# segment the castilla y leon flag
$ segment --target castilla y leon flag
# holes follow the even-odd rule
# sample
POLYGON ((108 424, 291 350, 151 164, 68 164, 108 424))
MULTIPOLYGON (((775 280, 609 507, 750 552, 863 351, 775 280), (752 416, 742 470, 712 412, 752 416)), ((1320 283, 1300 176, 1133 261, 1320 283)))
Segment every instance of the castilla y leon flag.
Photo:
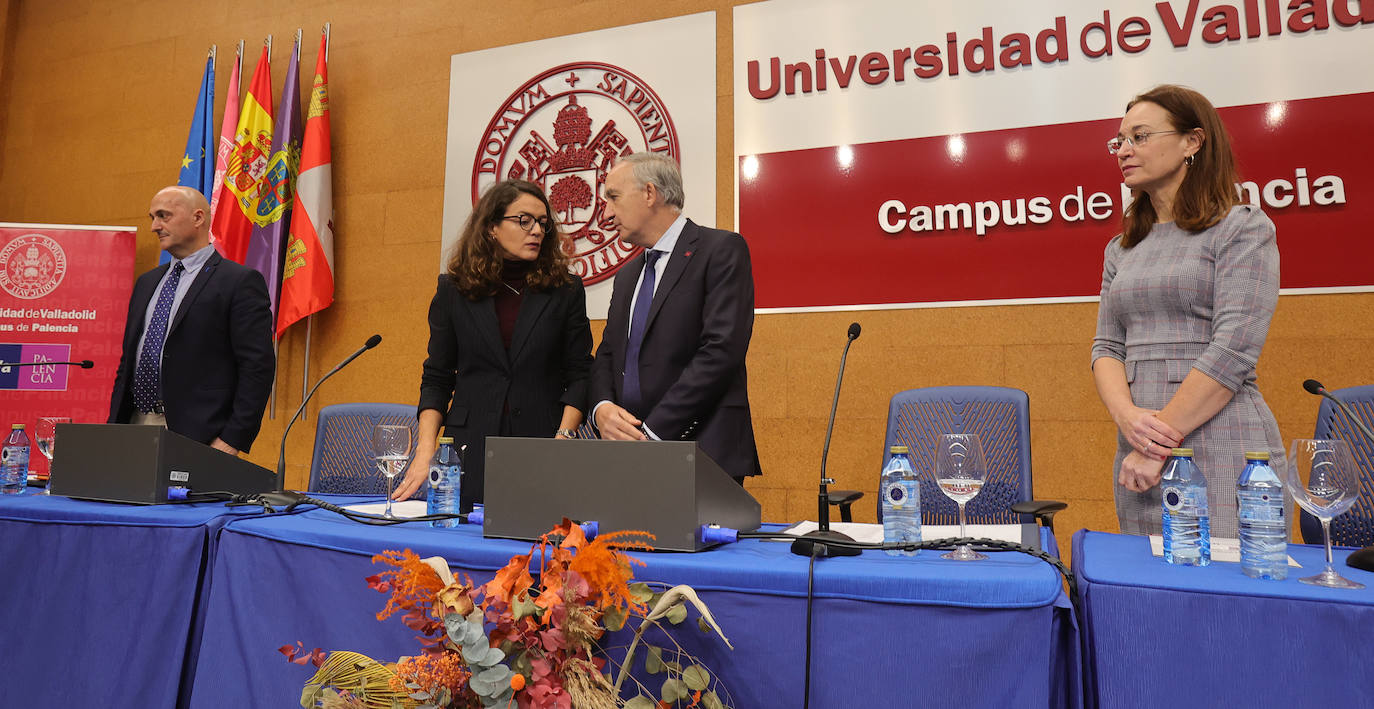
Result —
POLYGON ((216 244, 223 256, 223 249, 213 227, 213 218, 217 212, 230 154, 236 145, 234 139, 239 117, 239 91, 242 41, 229 81, 218 146, 211 194, 207 195, 210 199, 212 220, 211 242, 216 244))
POLYGON ((249 215, 253 223, 244 264, 262 273, 267 283, 272 314, 276 315, 281 281, 282 259, 301 154, 301 130, 299 84, 299 43, 292 54, 283 87, 270 156, 261 181, 256 212, 249 215))
POLYGON ((322 36, 304 131, 304 140, 284 263, 276 331, 278 339, 290 325, 331 305, 334 296, 333 260, 331 144, 327 71, 327 36, 322 36))
POLYGON ((272 150, 272 110, 270 64, 267 48, 264 47, 240 111, 233 149, 229 156, 221 196, 221 208, 214 216, 212 231, 220 241, 219 250, 227 258, 242 264, 247 254, 250 232, 258 211, 263 182, 272 150))

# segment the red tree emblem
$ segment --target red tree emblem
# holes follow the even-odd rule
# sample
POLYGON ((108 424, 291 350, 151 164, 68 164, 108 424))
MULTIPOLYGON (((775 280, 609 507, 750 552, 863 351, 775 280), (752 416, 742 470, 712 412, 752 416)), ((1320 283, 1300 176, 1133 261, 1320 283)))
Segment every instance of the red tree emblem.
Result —
POLYGON ((560 179, 552 186, 550 193, 550 201, 555 211, 562 215, 562 221, 566 223, 573 221, 573 210, 590 206, 592 202, 593 192, 584 179, 574 174, 560 179))

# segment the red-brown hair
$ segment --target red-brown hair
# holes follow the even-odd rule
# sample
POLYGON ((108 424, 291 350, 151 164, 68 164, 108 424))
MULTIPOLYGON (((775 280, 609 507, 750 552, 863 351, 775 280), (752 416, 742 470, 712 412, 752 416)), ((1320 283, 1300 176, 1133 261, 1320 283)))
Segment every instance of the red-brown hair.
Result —
MULTIPOLYGON (((1184 230, 1194 232, 1202 231, 1214 225, 1227 215, 1232 207, 1242 203, 1236 188, 1239 178, 1229 136, 1215 108, 1206 98, 1196 91, 1178 85, 1160 85, 1138 96, 1127 104, 1127 111, 1140 102, 1152 102, 1165 110, 1174 129, 1184 133, 1202 129, 1203 142, 1186 171, 1173 203, 1172 210, 1175 223, 1184 230)), ((1157 220, 1157 214, 1147 194, 1137 190, 1131 206, 1123 213, 1122 248, 1131 248, 1145 238, 1157 220)))

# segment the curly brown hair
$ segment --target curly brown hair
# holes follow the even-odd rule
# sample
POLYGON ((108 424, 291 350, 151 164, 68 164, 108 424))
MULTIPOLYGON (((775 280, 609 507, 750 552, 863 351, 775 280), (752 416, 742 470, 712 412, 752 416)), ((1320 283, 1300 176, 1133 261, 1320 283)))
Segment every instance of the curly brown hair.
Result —
MULTIPOLYGON (((462 295, 473 301, 493 296, 499 287, 503 260, 500 247, 491 233, 505 215, 506 209, 524 194, 536 197, 543 203, 547 215, 552 219, 553 211, 543 190, 536 184, 522 180, 506 180, 490 185, 476 203, 461 232, 447 266, 447 272, 462 295)), ((552 290, 572 281, 564 236, 558 223, 554 221, 554 231, 544 235, 539 255, 532 265, 526 277, 527 286, 539 291, 552 290)))
MULTIPOLYGON (((1126 105, 1127 112, 1139 102, 1155 103, 1167 112, 1174 129, 1184 133, 1202 129, 1203 141, 1178 190, 1172 209, 1174 220, 1179 227, 1190 232, 1199 232, 1214 225, 1227 215, 1232 207, 1242 203, 1236 187, 1239 177, 1228 133, 1213 105, 1200 92, 1178 85, 1160 85, 1136 97, 1126 105)), ((1131 248, 1145 238, 1157 220, 1157 215, 1148 195, 1138 190, 1133 201, 1123 214, 1122 248, 1131 248)))

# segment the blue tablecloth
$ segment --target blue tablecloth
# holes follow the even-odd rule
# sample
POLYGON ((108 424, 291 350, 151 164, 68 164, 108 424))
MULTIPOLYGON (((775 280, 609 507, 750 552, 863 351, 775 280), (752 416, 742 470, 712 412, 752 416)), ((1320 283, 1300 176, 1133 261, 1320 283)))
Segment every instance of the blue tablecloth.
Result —
MULTIPOLYGON (((1078 705, 1078 633, 1056 570, 1043 562, 1017 553, 996 554, 990 562, 962 563, 939 560, 932 551, 910 560, 867 551, 861 557, 818 560, 816 565, 813 619, 812 707, 909 706, 919 697, 931 705, 1010 707, 1078 705)), ((389 527, 363 526, 319 509, 302 514, 231 522, 221 534, 192 707, 280 706, 293 701, 314 669, 286 663, 276 648, 300 640, 306 648, 351 649, 384 661, 417 651, 413 633, 395 618, 380 623, 373 619, 386 597, 367 588, 363 579, 380 571, 368 558, 383 549, 411 549, 422 556, 443 555, 454 570, 483 583, 513 555, 529 551, 530 543, 481 538, 479 528, 437 529, 415 523, 389 527)), ((721 676, 739 708, 802 705, 807 559, 789 554, 787 544, 748 541, 700 553, 637 553, 647 567, 635 567, 636 580, 689 584, 698 590, 736 647, 733 652, 692 626, 677 635, 690 650, 721 676)))
POLYGON ((1374 625, 1374 573, 1353 569, 1342 562, 1351 550, 1336 550, 1337 572, 1368 587, 1362 590, 1336 590, 1299 583, 1296 578, 1320 573, 1325 561, 1322 547, 1289 545, 1289 553, 1303 568, 1293 568, 1285 581, 1260 581, 1242 575, 1238 564, 1217 562, 1202 568, 1172 566, 1151 554, 1147 537, 1080 531, 1074 535, 1072 561, 1083 599, 1089 704, 1107 707, 1213 706, 1276 707, 1374 707, 1374 646, 1367 638, 1374 625))
POLYGON ((219 503, 143 506, 88 502, 32 493, 0 497, 0 566, 5 576, 0 597, 0 658, 4 658, 5 680, 0 682, 0 707, 177 707, 179 691, 189 688, 199 641, 198 609, 202 607, 215 534, 227 518, 254 514, 250 508, 230 509, 219 503))

